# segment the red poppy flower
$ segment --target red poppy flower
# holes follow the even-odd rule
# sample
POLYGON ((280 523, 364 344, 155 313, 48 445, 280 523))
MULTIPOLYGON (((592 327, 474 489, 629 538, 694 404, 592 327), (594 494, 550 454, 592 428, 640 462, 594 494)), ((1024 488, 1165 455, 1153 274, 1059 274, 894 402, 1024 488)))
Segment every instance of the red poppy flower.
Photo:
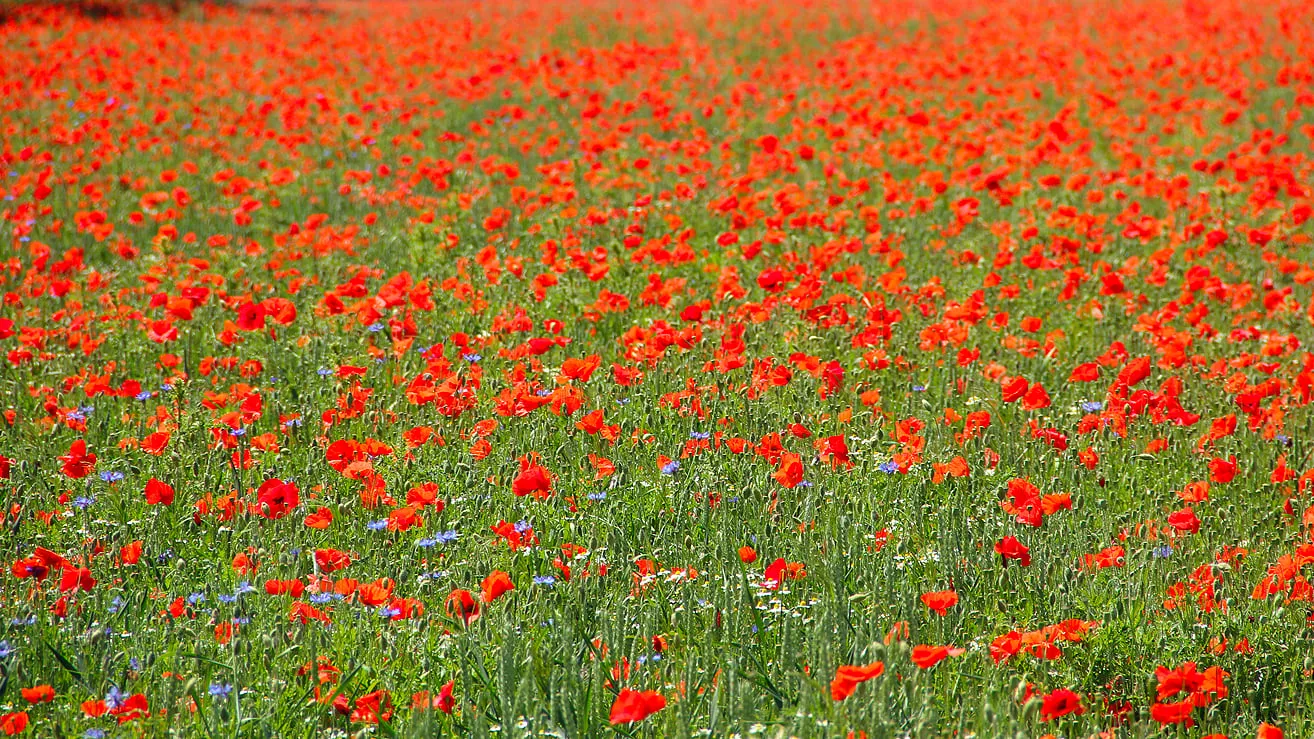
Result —
POLYGON ((1202 481, 1195 481, 1187 485, 1183 490, 1178 493, 1179 497, 1184 501, 1190 503, 1196 503, 1206 501, 1209 499, 1210 486, 1208 482, 1202 481))
POLYGON ((63 464, 61 468, 62 473, 69 478, 78 479, 85 477, 94 470, 97 459, 97 455, 87 453, 86 443, 82 438, 73 442, 67 454, 58 458, 63 464))
POLYGON ((797 486, 803 479, 804 472, 801 458, 797 455, 789 452, 785 452, 777 469, 773 476, 784 488, 791 489, 797 486))
POLYGON ((263 305, 256 303, 246 303, 238 308, 238 319, 237 324, 239 329, 243 331, 255 331, 265 328, 265 311, 263 305))
POLYGON ((304 521, 304 525, 309 528, 321 530, 326 529, 330 526, 333 520, 333 514, 331 509, 321 506, 315 511, 307 515, 304 521))
POLYGON ((512 486, 512 490, 515 495, 521 497, 532 494, 537 498, 545 498, 552 492, 552 480, 550 474, 546 468, 532 461, 528 458, 522 458, 520 472, 514 480, 512 486))
POLYGON ((1013 536, 1006 536, 995 545, 995 551, 1003 558, 1005 565, 1009 559, 1017 560, 1021 566, 1029 566, 1031 562, 1029 548, 1025 546, 1013 536))
POLYGON ((661 694, 655 691, 635 691, 627 688, 621 690, 614 701, 610 711, 609 722, 614 725, 637 722, 645 719, 666 707, 667 701, 661 694))
POLYGON ((177 326, 173 322, 166 320, 156 320, 150 322, 147 336, 150 341, 161 344, 177 340, 179 334, 177 326))
POLYGON ((264 482, 257 491, 257 512, 264 517, 271 519, 279 519, 291 512, 299 503, 299 491, 295 483, 288 482, 275 478, 264 482))
POLYGON ((152 477, 146 484, 144 493, 146 502, 151 505, 172 505, 175 497, 175 491, 171 486, 157 479, 152 477))
POLYGON ((1025 410, 1037 410, 1049 407, 1051 404, 1051 398, 1040 383, 1034 383, 1026 392, 1022 398, 1022 405, 1025 410))
POLYGON ((580 382, 588 382, 594 372, 600 366, 601 358, 597 355, 591 355, 583 359, 569 358, 562 363, 561 370, 561 375, 566 378, 580 382))
POLYGON ((789 278, 788 274, 784 271, 778 268, 773 267, 762 271, 758 276, 756 281, 759 287, 769 292, 776 292, 782 289, 788 284, 789 278))
POLYGON ((0 731, 7 735, 11 736, 19 734, 25 731, 29 724, 29 715, 25 712, 12 712, 0 716, 0 731))
POLYGON ((81 567, 68 567, 63 571, 59 588, 61 593, 77 591, 91 591, 97 583, 89 568, 81 567))
POLYGON ((24 688, 20 691, 24 700, 31 704, 42 703, 48 703, 53 701, 56 695, 52 686, 48 685, 39 685, 31 688, 24 688))
POLYGON ((506 593, 512 591, 515 587, 508 574, 499 570, 494 570, 481 582, 482 599, 484 603, 491 603, 506 593))
POLYGON ((354 723, 376 724, 388 721, 392 716, 393 711, 391 697, 387 690, 377 690, 356 699, 348 720, 354 723))
POLYGON ((806 572, 802 563, 789 563, 783 558, 778 558, 768 565, 764 573, 764 587, 774 590, 778 589, 785 579, 799 579, 806 576, 806 572))
POLYGON ((863 666, 844 665, 840 666, 830 684, 832 701, 842 701, 852 695, 858 685, 882 675, 884 671, 884 662, 876 661, 863 666))
POLYGON ((124 565, 134 565, 138 563, 141 557, 143 546, 142 540, 136 540, 120 548, 120 562, 124 565))
POLYGON ((928 669, 947 658, 959 656, 965 653, 966 649, 949 646, 941 646, 919 645, 914 647, 910 658, 919 668, 928 669))
POLYGON ((1188 727, 1195 724, 1191 716, 1195 706, 1192 701, 1188 700, 1178 703, 1167 704, 1156 702, 1151 706, 1151 718, 1161 724, 1168 724, 1185 723, 1188 727))
POLYGON ((109 713, 116 717, 117 721, 121 724, 150 716, 148 699, 142 694, 138 693, 123 700, 118 707, 110 709, 109 713))
POLYGON ((1210 459, 1209 465, 1211 477, 1211 481, 1216 484, 1225 484, 1233 480, 1237 472, 1237 462, 1234 454, 1226 460, 1219 458, 1210 459))
POLYGON ((352 558, 350 554, 338 550, 325 548, 315 550, 314 557, 316 564, 321 572, 328 573, 343 569, 350 565, 352 558))
POLYGON ((480 617, 480 608, 470 591, 462 589, 456 589, 451 592, 446 600, 446 611, 448 616, 462 621, 467 626, 480 617))
POLYGON ((453 694, 454 688, 454 680, 450 680, 441 687, 439 696, 435 704, 438 709, 444 713, 451 714, 453 711, 455 703, 453 694))
POLYGON ((157 456, 162 455, 167 447, 171 437, 170 432, 155 432, 143 438, 140 443, 141 450, 149 454, 157 456))
POLYGON ((387 520, 387 530, 394 531, 404 532, 413 527, 419 526, 423 526, 423 520, 418 514, 414 507, 407 505, 393 510, 389 514, 387 520))
POLYGON ((1098 365, 1092 362, 1079 365, 1072 370, 1068 379, 1069 382, 1092 382, 1099 379, 1099 369, 1098 365))
POLYGON ((1001 386, 1002 396, 1004 401, 1009 403, 1017 401, 1023 398, 1026 394, 1029 388, 1029 383, 1025 378, 1019 377, 1016 377, 1007 379, 1001 386))
POLYGON ((1192 508, 1185 507, 1168 515, 1167 520, 1170 525, 1179 532, 1188 533, 1199 533, 1201 522, 1192 508))
POLYGON ((1047 722, 1069 715, 1082 715, 1086 710, 1082 703, 1078 694, 1067 688, 1059 688, 1052 691, 1043 697, 1041 712, 1042 721, 1047 722))
POLYGON ((1020 652, 1022 648, 1022 635, 1019 631, 1013 630, 993 640, 988 648, 993 661, 997 665, 1005 661, 1020 652))
POLYGON ((941 616, 947 615, 948 609, 957 604, 959 599, 958 594, 952 590, 941 591, 926 593, 921 596, 922 602, 931 610, 941 616))

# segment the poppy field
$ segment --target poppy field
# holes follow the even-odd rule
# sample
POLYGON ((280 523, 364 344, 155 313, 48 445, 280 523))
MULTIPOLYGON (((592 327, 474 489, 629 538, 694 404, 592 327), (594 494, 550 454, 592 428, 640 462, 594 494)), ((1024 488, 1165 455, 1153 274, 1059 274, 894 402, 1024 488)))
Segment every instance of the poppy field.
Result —
POLYGON ((55 737, 1212 737, 1314 736, 1314 163, 1314 16, 1302 3, 1178 0, 969 0, 391 3, 370 1, 94 16, 47 6, 15 11, 0 28, 0 412, 0 735, 55 737))

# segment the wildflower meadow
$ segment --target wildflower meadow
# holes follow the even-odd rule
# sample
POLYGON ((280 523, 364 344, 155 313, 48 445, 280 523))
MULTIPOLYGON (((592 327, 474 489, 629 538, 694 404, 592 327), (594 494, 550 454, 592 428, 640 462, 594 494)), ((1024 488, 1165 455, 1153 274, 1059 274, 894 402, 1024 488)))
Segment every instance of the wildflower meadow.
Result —
POLYGON ((301 5, 146 4, 110 14, 75 5, 10 3, 0 30, 0 735, 43 737, 846 737, 1302 739, 1314 730, 1314 318, 1314 14, 1303 1, 1183 0, 542 0, 328 1, 301 5))

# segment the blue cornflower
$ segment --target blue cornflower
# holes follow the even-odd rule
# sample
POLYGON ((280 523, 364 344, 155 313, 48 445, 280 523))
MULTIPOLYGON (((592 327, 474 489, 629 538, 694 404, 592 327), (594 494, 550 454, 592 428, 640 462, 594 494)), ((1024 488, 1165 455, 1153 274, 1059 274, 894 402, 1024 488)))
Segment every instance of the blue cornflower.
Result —
POLYGON ((211 683, 208 690, 209 694, 213 697, 221 699, 227 698, 233 689, 232 685, 220 683, 211 683))
POLYGON ((196 593, 192 593, 187 596, 187 603, 194 606, 205 601, 207 596, 203 593, 197 592, 196 593))
POLYGON ((84 739, 104 739, 108 735, 103 729, 95 728, 89 728, 82 735, 84 739))
POLYGON ((923 392, 927 390, 927 386, 923 385, 913 385, 912 390, 916 392, 923 392))
POLYGON ((324 377, 328 377, 334 374, 332 370, 325 368, 320 368, 317 372, 319 376, 324 377))
POLYGON ((440 543, 444 544, 454 542, 460 537, 456 530, 450 530, 436 533, 434 538, 440 543))
POLYGON ((95 503, 94 497, 81 496, 73 500, 73 505, 81 509, 85 509, 88 508, 95 503))
POLYGON ((8 658, 14 651, 10 644, 6 641, 0 639, 0 659, 8 658))
POLYGON ((681 465, 677 460, 672 460, 661 467, 662 474, 669 475, 674 475, 681 465))
POLYGON ((1167 545, 1163 545, 1152 550, 1152 554, 1157 558, 1167 558, 1172 555, 1174 551, 1172 547, 1167 545))
POLYGON ((524 534, 532 529, 532 525, 526 520, 521 520, 514 525, 514 530, 518 533, 524 534))
POLYGON ((122 481, 125 477, 123 473, 115 471, 103 471, 99 473, 100 479, 108 483, 122 481))
POLYGON ((110 710, 120 708, 129 695, 121 691, 117 685, 112 685, 105 697, 104 701, 110 710))
POLYGON ((143 402, 149 400, 153 397, 151 393, 147 391, 143 391, 134 396, 136 401, 143 402))
POLYGON ((257 592, 257 589, 247 581, 241 581, 238 585, 235 594, 239 596, 246 594, 257 592))
POLYGON ((386 529, 388 524, 388 519, 380 519, 367 522, 367 528, 373 531, 378 531, 386 529))
POLYGON ((595 502, 604 500, 607 495, 605 491, 596 491, 598 492, 589 493, 587 496, 588 499, 595 502))
POLYGON ((246 432, 246 428, 237 428, 233 429, 230 429, 229 432, 232 436, 239 437, 245 436, 246 432))
POLYGON ((710 433, 706 432, 690 431, 690 439, 705 440, 710 438, 710 433))
POLYGON ((1086 401, 1081 403, 1081 408, 1084 412, 1091 413, 1101 412, 1104 408, 1104 403, 1100 401, 1086 401))
POLYGON ((899 472, 899 465, 891 461, 881 463, 878 467, 879 471, 889 474, 893 474, 899 472))
POLYGON ((222 603, 229 604, 236 602, 237 598, 236 596, 228 594, 219 594, 215 597, 222 603))
POLYGON ((367 330, 373 333, 382 331, 386 327, 381 323, 377 322, 368 326, 367 330))
POLYGON ((538 585, 550 587, 555 585, 555 577, 551 576, 535 576, 532 581, 538 585))
POLYGON ((475 353, 466 353, 462 355, 462 359, 470 363, 476 363, 482 360, 483 357, 479 354, 475 353))

